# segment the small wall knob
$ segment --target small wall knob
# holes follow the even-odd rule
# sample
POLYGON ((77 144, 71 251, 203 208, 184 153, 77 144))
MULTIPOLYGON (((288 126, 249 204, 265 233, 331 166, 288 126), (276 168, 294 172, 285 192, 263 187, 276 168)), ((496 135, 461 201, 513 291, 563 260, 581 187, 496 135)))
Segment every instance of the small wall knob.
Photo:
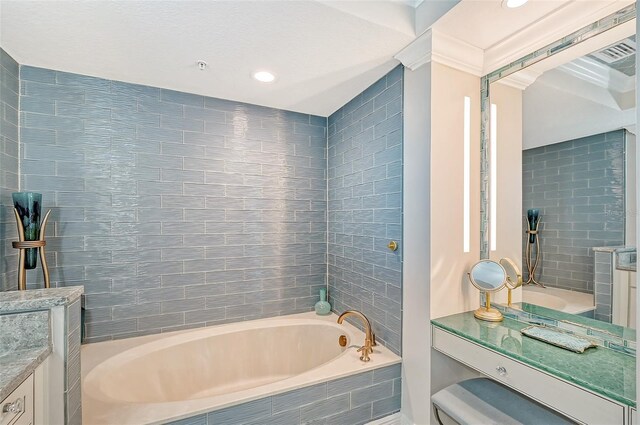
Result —
POLYGON ((395 241, 390 241, 387 246, 391 251, 397 251, 398 247, 398 243, 395 241))

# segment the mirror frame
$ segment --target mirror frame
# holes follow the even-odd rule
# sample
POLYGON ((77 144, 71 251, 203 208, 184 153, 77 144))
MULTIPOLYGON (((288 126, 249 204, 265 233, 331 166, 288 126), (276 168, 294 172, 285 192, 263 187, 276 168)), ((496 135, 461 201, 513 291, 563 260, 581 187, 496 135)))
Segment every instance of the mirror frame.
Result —
POLYGON ((554 42, 490 73, 481 78, 481 127, 480 156, 481 160, 480 175, 480 259, 490 259, 490 196, 490 132, 490 84, 565 50, 615 27, 636 18, 636 3, 625 7, 554 42))
POLYGON ((522 273, 515 262, 509 258, 506 257, 499 260, 500 265, 506 270, 507 268, 505 264, 512 268, 516 275, 516 282, 513 282, 509 273, 507 271, 507 276, 506 280, 505 285, 507 289, 512 290, 516 289, 521 286, 522 286, 523 282, 523 278, 522 273))
POLYGON ((498 262, 491 260, 487 259, 483 259, 475 263, 467 274, 470 281, 475 288, 482 292, 486 292, 491 293, 500 291, 504 288, 509 277, 507 272, 503 265, 498 262), (504 279, 499 287, 490 289, 482 287, 478 284, 473 276, 473 272, 475 268, 484 263, 489 263, 494 264, 500 267, 504 274, 504 279))

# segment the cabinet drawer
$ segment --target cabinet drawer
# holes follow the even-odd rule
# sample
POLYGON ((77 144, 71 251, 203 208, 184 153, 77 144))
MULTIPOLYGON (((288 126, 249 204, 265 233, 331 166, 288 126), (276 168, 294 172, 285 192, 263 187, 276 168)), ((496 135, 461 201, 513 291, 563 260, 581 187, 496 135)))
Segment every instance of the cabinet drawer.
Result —
POLYGON ((34 390, 33 381, 33 375, 31 375, 4 400, 0 404, 0 425, 31 425, 33 422, 33 408, 34 404, 33 397, 34 390))
POLYGON ((433 348, 475 369, 497 381, 501 382, 538 401, 580 422, 587 424, 625 424, 625 410, 624 406, 584 390, 574 385, 467 340, 454 335, 439 328, 433 326, 432 337, 433 348))

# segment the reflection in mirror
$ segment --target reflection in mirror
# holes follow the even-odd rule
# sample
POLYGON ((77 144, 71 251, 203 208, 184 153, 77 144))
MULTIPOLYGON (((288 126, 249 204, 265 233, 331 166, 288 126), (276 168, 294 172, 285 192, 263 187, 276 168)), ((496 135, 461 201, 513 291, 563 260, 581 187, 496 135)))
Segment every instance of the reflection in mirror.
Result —
MULTIPOLYGON (((635 219, 637 192, 636 184, 635 65, 636 39, 632 24, 627 27, 601 34, 588 47, 580 45, 493 83, 489 88, 492 119, 496 119, 497 151, 492 154, 497 163, 497 197, 509 189, 513 195, 521 189, 522 209, 519 213, 525 282, 532 282, 531 267, 539 251, 540 260, 535 270, 535 285, 523 285, 522 301, 629 327, 635 327, 636 256, 635 219), (513 184, 513 174, 506 171, 505 156, 509 156, 515 139, 521 140, 522 184, 520 188, 505 188, 513 184), (535 246, 527 246, 532 242, 531 225, 527 219, 527 210, 540 210, 535 246), (516 117, 514 111, 521 112, 521 117, 516 117)), ((510 276, 509 265, 503 264, 510 276)))
POLYGON ((513 260, 506 258, 501 258, 500 263, 505 270, 507 276, 506 277, 505 285, 508 291, 507 300, 507 306, 512 306, 512 291, 520 287, 523 283, 523 279, 520 270, 513 260))
POLYGON ((522 275, 518 267, 512 259, 506 258, 501 258, 500 263, 504 268, 507 275, 505 285, 511 289, 515 289, 522 285, 523 281, 522 275))
POLYGON ((479 261, 471 270, 470 275, 471 281, 476 287, 482 291, 491 291, 491 292, 499 290, 504 286, 507 276, 505 269, 498 263, 491 261, 479 261))

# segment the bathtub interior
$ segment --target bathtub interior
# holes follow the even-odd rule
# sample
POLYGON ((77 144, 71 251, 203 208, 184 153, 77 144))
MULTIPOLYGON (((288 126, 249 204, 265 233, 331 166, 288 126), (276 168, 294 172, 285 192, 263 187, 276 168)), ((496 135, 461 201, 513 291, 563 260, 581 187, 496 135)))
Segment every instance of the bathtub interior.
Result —
POLYGON ((314 311, 286 316, 159 334, 88 344, 82 347, 82 372, 83 422, 95 425, 117 424, 121 425, 160 424, 213 412, 219 412, 273 396, 305 388, 319 388, 318 385, 400 363, 402 359, 382 345, 375 346, 370 362, 363 363, 357 350, 364 340, 364 333, 349 323, 336 324, 337 315, 317 316, 314 311), (347 346, 342 348, 338 342, 340 334, 347 337, 347 346))
POLYGON ((350 377, 400 363, 402 359, 382 345, 375 346, 370 362, 363 363, 357 350, 364 340, 364 333, 349 323, 337 324, 338 315, 319 316, 312 312, 257 320, 83 345, 82 350, 82 378, 83 422, 95 425, 117 424, 121 425, 160 424, 213 412, 222 412, 240 405, 249 405, 269 397, 306 388, 315 388, 330 381, 350 377), (342 348, 338 342, 340 334, 347 337, 347 346, 342 348))
POLYGON ((291 326, 280 326, 246 330, 187 341, 167 339, 158 350, 158 342, 127 351, 111 358, 94 369, 84 380, 88 391, 96 387, 102 394, 110 399, 130 403, 155 403, 199 399, 256 387, 291 377, 315 368, 332 360, 346 350, 337 343, 341 329, 320 323, 291 326))
POLYGON ((522 301, 527 303, 536 305, 573 314, 581 314, 595 309, 595 299, 593 294, 567 290, 558 288, 532 286, 523 286, 522 301))
POLYGON ((567 306, 567 302, 561 298, 553 295, 547 294, 531 291, 524 291, 523 296, 523 301, 532 304, 538 305, 557 310, 564 311, 567 306))

